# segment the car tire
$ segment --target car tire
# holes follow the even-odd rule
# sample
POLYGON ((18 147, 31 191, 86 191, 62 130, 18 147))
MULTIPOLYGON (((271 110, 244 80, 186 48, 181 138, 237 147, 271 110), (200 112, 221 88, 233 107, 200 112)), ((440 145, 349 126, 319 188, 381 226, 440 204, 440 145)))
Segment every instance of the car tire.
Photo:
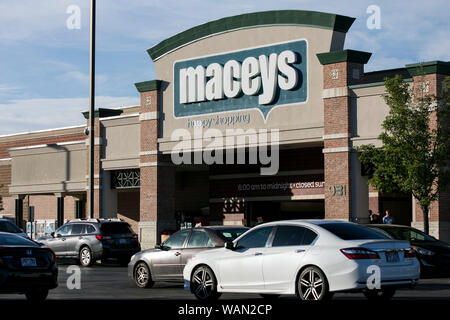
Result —
POLYGON ((150 271, 146 263, 142 262, 139 262, 134 269, 134 278, 136 285, 140 288, 150 288, 154 285, 154 281, 152 279, 150 271))
POLYGON ((81 248, 79 254, 79 262, 81 266, 86 267, 92 266, 95 261, 94 260, 92 256, 92 252, 90 248, 87 246, 85 246, 81 248))
POLYGON ((42 302, 46 300, 49 291, 44 289, 38 289, 40 290, 35 290, 24 293, 28 301, 33 302, 42 302))
POLYGON ((377 290, 366 290, 363 292, 366 298, 371 301, 388 301, 392 299, 395 294, 396 290, 396 288, 383 288, 385 289, 377 290))
POLYGON ((193 271, 191 278, 191 290, 192 292, 198 300, 209 301, 214 301, 218 299, 221 294, 217 290, 217 280, 213 271, 209 267, 205 266, 199 266, 193 271))
POLYGON ((322 271, 318 268, 314 266, 309 266, 301 271, 300 275, 298 277, 296 285, 297 297, 301 300, 308 300, 319 301, 330 300, 332 297, 332 293, 329 292, 329 286, 326 277, 322 271))

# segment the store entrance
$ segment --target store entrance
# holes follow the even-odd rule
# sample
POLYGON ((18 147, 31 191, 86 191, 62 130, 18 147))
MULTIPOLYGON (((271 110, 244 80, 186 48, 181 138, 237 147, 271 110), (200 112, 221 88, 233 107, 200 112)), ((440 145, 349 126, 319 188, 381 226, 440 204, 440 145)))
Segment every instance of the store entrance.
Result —
POLYGON ((320 199, 321 200, 309 200, 287 201, 251 201, 247 203, 246 217, 247 225, 249 226, 253 226, 260 222, 266 222, 282 220, 303 219, 324 219, 325 213, 324 200, 320 199))

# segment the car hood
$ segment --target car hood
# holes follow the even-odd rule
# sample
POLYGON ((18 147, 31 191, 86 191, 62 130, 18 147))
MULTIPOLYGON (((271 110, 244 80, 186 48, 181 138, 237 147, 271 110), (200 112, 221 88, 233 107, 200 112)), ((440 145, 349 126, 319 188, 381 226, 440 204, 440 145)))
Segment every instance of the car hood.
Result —
POLYGON ((412 245, 438 253, 443 254, 450 254, 450 245, 447 243, 439 240, 437 241, 428 241, 424 242, 420 241, 412 241, 411 243, 412 245))

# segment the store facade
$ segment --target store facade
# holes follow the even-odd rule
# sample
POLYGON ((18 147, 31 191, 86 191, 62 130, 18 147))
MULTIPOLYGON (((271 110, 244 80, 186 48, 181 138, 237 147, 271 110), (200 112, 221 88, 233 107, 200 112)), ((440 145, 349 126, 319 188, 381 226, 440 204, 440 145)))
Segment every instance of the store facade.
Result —
MULTIPOLYGON (((381 194, 367 184, 367 177, 361 167, 355 147, 371 143, 380 146, 381 123, 389 111, 382 97, 384 90, 383 79, 398 74, 414 86, 424 79, 417 74, 418 64, 390 70, 363 72, 371 53, 344 48, 345 37, 355 18, 309 11, 271 11, 246 14, 217 20, 193 28, 165 40, 148 50, 154 64, 157 79, 135 84, 141 99, 141 105, 118 109, 98 109, 95 115, 95 217, 119 217, 129 222, 138 233, 143 247, 153 246, 164 232, 175 230, 188 223, 253 225, 259 220, 316 218, 339 219, 364 223, 368 221, 368 210, 379 211, 389 209, 399 223, 422 227, 422 213, 410 195, 381 194)), ((56 220, 56 225, 67 219, 86 216, 88 152, 83 126, 0 137, 0 168, 4 213, 10 214, 18 221, 28 221, 29 212, 34 212, 34 220, 56 220)), ((450 198, 448 192, 432 205, 430 216, 430 233, 444 240, 450 240, 450 198)), ((450 74, 450 63, 436 61, 423 64, 428 92, 436 94, 444 77, 450 74)))

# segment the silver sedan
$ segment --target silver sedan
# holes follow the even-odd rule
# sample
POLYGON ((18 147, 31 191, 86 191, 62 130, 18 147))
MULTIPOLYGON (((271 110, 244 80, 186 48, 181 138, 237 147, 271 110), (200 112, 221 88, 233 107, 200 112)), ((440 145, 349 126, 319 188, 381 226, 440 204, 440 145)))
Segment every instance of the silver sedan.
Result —
POLYGON ((186 263, 193 255, 201 251, 222 247, 224 247, 225 243, 233 240, 248 230, 248 228, 241 226, 207 226, 181 230, 175 233, 161 245, 156 245, 154 249, 145 250, 138 253, 133 256, 128 266, 128 274, 130 279, 134 280, 137 286, 141 288, 148 288, 153 286, 154 282, 161 281, 176 282, 183 283, 183 270, 186 263))

